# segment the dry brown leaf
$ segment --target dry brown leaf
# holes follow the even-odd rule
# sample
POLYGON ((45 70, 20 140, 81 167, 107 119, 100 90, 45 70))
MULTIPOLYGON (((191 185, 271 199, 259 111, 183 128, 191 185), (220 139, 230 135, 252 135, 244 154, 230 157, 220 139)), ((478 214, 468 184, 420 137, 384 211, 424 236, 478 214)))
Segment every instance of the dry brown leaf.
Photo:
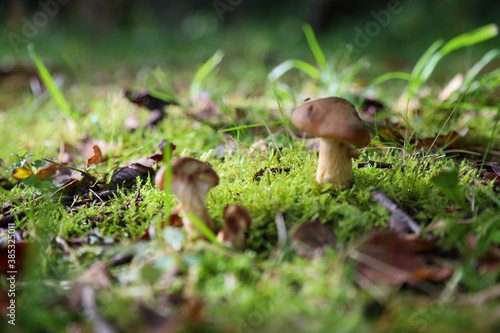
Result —
POLYGON ((414 284, 420 281, 428 281, 439 282, 449 277, 454 271, 451 266, 443 265, 431 265, 427 263, 426 257, 419 251, 422 246, 422 240, 406 239, 391 231, 382 231, 373 234, 368 237, 351 256, 355 260, 358 262, 357 272, 366 280, 374 284, 379 283, 395 286, 399 286, 405 283, 414 284))
POLYGON ((291 239, 291 246, 299 256, 306 258, 320 257, 324 254, 326 247, 332 246, 336 243, 335 235, 318 220, 310 221, 301 224, 294 234, 291 239))
POLYGON ((92 165, 97 165, 103 161, 103 159, 101 151, 98 145, 94 145, 93 148, 94 154, 88 159, 87 164, 87 168, 91 166, 92 165))

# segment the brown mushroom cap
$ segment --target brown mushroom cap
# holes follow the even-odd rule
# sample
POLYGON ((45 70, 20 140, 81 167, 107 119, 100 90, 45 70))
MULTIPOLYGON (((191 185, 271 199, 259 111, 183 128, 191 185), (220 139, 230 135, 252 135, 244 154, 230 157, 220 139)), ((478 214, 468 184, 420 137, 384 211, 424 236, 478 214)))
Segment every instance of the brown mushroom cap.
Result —
POLYGON ((229 228, 233 230, 237 230, 242 228, 246 229, 250 226, 251 222, 251 217, 248 211, 244 206, 232 204, 233 205, 227 205, 224 210, 223 214, 223 218, 229 228))
POLYGON ((299 107, 293 111, 291 119, 294 124, 298 127, 314 136, 333 139, 351 144, 361 149, 370 143, 371 139, 369 132, 364 126, 353 105, 348 101, 342 98, 334 97, 328 97, 309 102, 299 107))
POLYGON ((177 160, 172 163, 172 183, 182 183, 192 185, 196 185, 201 191, 206 192, 211 188, 217 186, 219 183, 219 178, 216 173, 209 164, 203 162, 192 158, 185 157, 177 160))

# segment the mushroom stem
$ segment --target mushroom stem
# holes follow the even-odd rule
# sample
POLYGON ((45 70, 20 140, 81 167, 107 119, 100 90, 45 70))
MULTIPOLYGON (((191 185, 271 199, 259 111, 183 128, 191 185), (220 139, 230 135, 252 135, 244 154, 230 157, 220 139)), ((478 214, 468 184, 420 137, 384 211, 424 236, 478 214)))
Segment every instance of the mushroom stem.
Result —
POLYGON ((182 218, 182 222, 189 238, 200 239, 207 239, 196 227, 186 214, 191 213, 201 221, 210 229, 215 232, 216 228, 206 206, 206 196, 208 192, 209 188, 200 188, 195 185, 197 184, 183 184, 180 187, 178 183, 173 182, 172 185, 173 192, 175 192, 179 200, 180 205, 179 207, 183 214, 182 218))
POLYGON ((352 161, 349 152, 351 148, 350 148, 349 144, 333 139, 322 138, 320 142, 319 157, 316 181, 320 184, 330 183, 337 186, 341 184, 344 188, 350 186, 353 178, 352 167, 352 161))
POLYGON ((182 222, 186 231, 187 235, 191 238, 202 239, 207 239, 198 229, 189 218, 186 213, 191 213, 195 216, 201 221, 210 229, 215 232, 216 228, 214 223, 204 203, 202 204, 189 204, 191 205, 182 204, 181 209, 183 213, 182 218, 182 222))
POLYGON ((251 222, 251 218, 249 212, 245 207, 238 205, 233 204, 225 207, 223 215, 223 218, 225 222, 225 225, 221 231, 220 230, 217 236, 217 240, 222 244, 229 245, 231 244, 234 248, 238 250, 243 251, 245 247, 245 232, 249 227, 251 222))

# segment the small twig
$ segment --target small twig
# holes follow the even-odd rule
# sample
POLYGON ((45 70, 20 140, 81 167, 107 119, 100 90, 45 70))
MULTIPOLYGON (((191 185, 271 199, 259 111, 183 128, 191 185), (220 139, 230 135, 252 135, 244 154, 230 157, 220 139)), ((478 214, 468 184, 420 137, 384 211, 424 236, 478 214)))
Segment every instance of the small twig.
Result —
POLYGON ((393 168, 394 166, 395 165, 391 163, 387 163, 372 161, 370 159, 370 161, 359 163, 357 165, 358 168, 363 168, 368 165, 374 166, 376 168, 380 168, 384 169, 389 168, 393 168))
POLYGON ((281 248, 285 246, 287 240, 287 236, 285 223, 284 218, 281 212, 277 211, 276 211, 275 215, 275 219, 277 228, 278 244, 276 245, 281 248))
POLYGON ((497 284, 489 288, 472 294, 462 295, 458 297, 457 304, 463 306, 480 306, 490 300, 498 299, 500 296, 500 284, 497 284))
POLYGON ((275 212, 275 220, 277 231, 277 243, 273 250, 271 252, 269 256, 270 261, 271 260, 277 260, 281 259, 282 251, 286 245, 287 239, 287 234, 285 222, 284 218, 282 214, 282 213, 277 210, 275 212))
POLYGON ((106 204, 105 203, 101 197, 94 191, 91 189, 89 189, 89 192, 96 196, 102 204, 106 204))
POLYGON ((411 233, 418 235, 420 235, 420 226, 414 221, 393 202, 380 190, 376 189, 376 190, 371 191, 371 195, 374 200, 381 205, 387 208, 391 213, 389 221, 389 225, 390 229, 400 234, 411 233))
POLYGON ((45 158, 40 158, 43 160, 48 162, 59 166, 65 168, 81 173, 84 177, 93 182, 97 182, 97 180, 93 177, 87 173, 83 170, 67 165, 62 164, 45 158))
POLYGON ((113 333, 117 332, 102 316, 99 311, 97 304, 96 297, 96 292, 93 287, 89 286, 84 286, 82 290, 82 305, 84 312, 85 316, 89 322, 93 325, 94 332, 105 333, 113 333))

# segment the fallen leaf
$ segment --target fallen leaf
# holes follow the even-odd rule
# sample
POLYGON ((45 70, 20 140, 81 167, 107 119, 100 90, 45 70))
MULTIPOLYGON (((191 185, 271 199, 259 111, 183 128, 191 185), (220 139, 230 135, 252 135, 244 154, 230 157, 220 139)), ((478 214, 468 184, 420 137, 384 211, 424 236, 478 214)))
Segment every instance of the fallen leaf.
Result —
POLYGON ((476 168, 481 169, 480 173, 481 179, 480 183, 485 185, 493 181, 495 190, 500 190, 500 167, 499 162, 486 162, 484 163, 480 160, 474 162, 474 164, 471 169, 476 168))
POLYGON ((11 214, 13 215, 8 215, 0 219, 0 228, 8 228, 8 225, 12 223, 16 223, 16 221, 21 221, 26 217, 26 213, 24 212, 19 212, 21 213, 11 214))
POLYGON ((443 265, 429 265, 426 259, 428 258, 418 251, 422 246, 422 240, 406 239, 394 232, 390 231, 381 231, 370 235, 358 248, 351 256, 354 260, 358 262, 357 270, 359 275, 365 280, 373 284, 380 283, 395 286, 399 286, 405 283, 414 284, 420 281, 428 281, 437 282, 442 281, 452 275, 454 271, 451 266, 443 265))
POLYGON ((135 185, 138 177, 144 180, 150 179, 154 179, 155 173, 153 166, 158 163, 159 156, 163 156, 158 154, 157 154, 152 156, 152 158, 146 158, 140 159, 135 162, 130 163, 126 166, 116 171, 112 176, 110 184, 112 186, 131 186, 135 185))
POLYGON ((387 120, 379 124, 375 124, 369 127, 379 138, 379 143, 375 142, 376 145, 380 145, 384 146, 388 144, 394 144, 404 146, 407 140, 409 139, 413 132, 410 128, 401 124, 391 122, 387 120))
POLYGON ((97 165, 103 161, 103 159, 101 151, 97 145, 94 145, 93 148, 94 154, 88 159, 87 164, 87 168, 91 166, 92 165, 97 165))
POLYGON ((176 101, 171 100, 169 101, 153 96, 147 91, 132 91, 127 89, 124 93, 125 97, 129 99, 133 103, 139 106, 141 106, 151 111, 154 110, 163 110, 166 106, 171 105, 179 105, 176 101))
POLYGON ((447 134, 440 135, 436 137, 425 138, 418 140, 417 146, 436 151, 441 148, 445 149, 451 149, 458 148, 458 144, 460 140, 464 138, 469 132, 470 128, 466 128, 460 131, 453 131, 447 134))
POLYGON ((379 139, 379 143, 375 142, 376 145, 383 146, 390 144, 395 144, 400 146, 404 146, 408 143, 413 144, 418 148, 424 148, 424 149, 436 151, 441 148, 454 149, 459 148, 459 142, 468 134, 471 129, 469 127, 459 131, 453 131, 446 134, 442 134, 438 136, 423 138, 418 137, 409 127, 402 124, 394 123, 386 120, 380 123, 375 123, 370 126, 372 132, 378 135, 379 139))
POLYGON ((299 256, 309 259, 322 256, 324 253, 326 248, 334 245, 336 241, 335 235, 318 220, 303 222, 291 238, 291 246, 299 256))
POLYGON ((24 168, 15 168, 13 171, 13 177, 19 180, 22 180, 32 175, 33 175, 33 171, 29 169, 22 167, 24 168))
POLYGON ((58 176, 71 174, 71 170, 64 168, 54 164, 49 164, 48 166, 38 169, 36 173, 39 179, 43 180, 44 179, 48 179, 53 177, 57 175, 57 174, 60 175, 58 176))
MULTIPOLYGON (((124 94, 131 102, 135 104, 143 107, 151 111, 151 114, 144 126, 146 128, 151 128, 155 126, 167 115, 164 110, 166 106, 174 104, 174 105, 178 105, 177 102, 172 100, 168 101, 152 95, 151 93, 144 91, 136 91, 126 90, 124 94)), ((128 128, 134 128, 137 126, 135 118, 128 121, 128 128)))
POLYGON ((285 172, 285 173, 289 173, 291 170, 291 168, 269 168, 269 169, 266 167, 256 172, 253 178, 253 179, 257 181, 260 181, 261 177, 267 172, 270 172, 274 174, 285 172))

